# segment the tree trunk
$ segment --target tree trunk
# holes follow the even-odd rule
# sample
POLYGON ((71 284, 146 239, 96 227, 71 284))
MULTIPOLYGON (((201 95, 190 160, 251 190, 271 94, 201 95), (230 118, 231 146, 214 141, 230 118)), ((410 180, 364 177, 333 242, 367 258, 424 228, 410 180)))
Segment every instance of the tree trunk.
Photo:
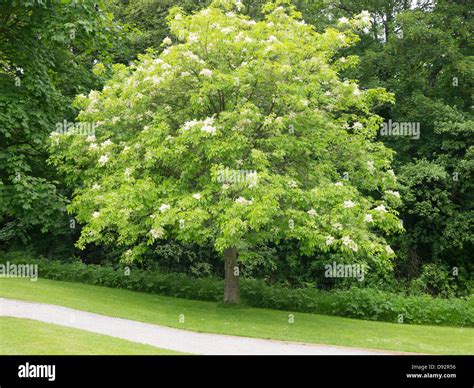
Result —
POLYGON ((236 248, 228 248, 224 251, 225 271, 224 296, 224 303, 240 303, 240 296, 239 269, 237 263, 237 252, 236 248))

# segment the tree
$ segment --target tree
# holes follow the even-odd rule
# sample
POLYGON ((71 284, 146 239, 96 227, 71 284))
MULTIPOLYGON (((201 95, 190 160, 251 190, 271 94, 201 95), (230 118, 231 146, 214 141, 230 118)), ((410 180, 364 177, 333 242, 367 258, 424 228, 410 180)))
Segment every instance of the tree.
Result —
POLYGON ((48 164, 47 141, 56 124, 73 119, 76 114, 71 107, 72 98, 78 93, 100 85, 92 73, 93 58, 104 59, 105 55, 99 54, 107 48, 114 33, 110 15, 101 12, 97 1, 84 1, 80 4, 72 0, 59 2, 53 1, 11 1, 0 2, 0 221, 0 242, 26 242, 39 233, 66 234, 69 229, 65 215, 66 194, 58 184, 54 171, 48 164))
POLYGON ((288 1, 269 2, 262 8, 266 18, 258 23, 239 13, 241 2, 215 1, 210 7, 188 17, 177 7, 169 13, 171 36, 162 41, 166 48, 160 55, 148 53, 132 66, 115 65, 113 76, 103 89, 77 98, 77 103, 82 109, 78 120, 96 125, 96 134, 88 136, 77 134, 52 134, 51 160, 76 188, 70 209, 85 226, 77 245, 83 247, 89 243, 114 242, 125 247, 123 257, 126 262, 137 260, 152 245, 168 237, 184 242, 204 243, 210 240, 225 259, 225 302, 239 302, 239 263, 245 260, 255 245, 270 242, 294 241, 303 255, 333 251, 370 268, 390 268, 393 251, 385 242, 384 235, 402 229, 394 209, 399 203, 395 176, 390 169, 391 151, 373 140, 381 119, 370 111, 374 104, 391 101, 392 96, 381 89, 360 90, 355 80, 340 80, 337 72, 355 61, 333 60, 338 50, 358 40, 352 29, 363 28, 366 22, 364 14, 345 24, 343 31, 331 28, 320 34, 301 20, 300 15, 288 1))
POLYGON ((385 144, 398 152, 394 162, 394 168, 402 186, 401 191, 404 202, 400 210, 407 233, 395 239, 395 245, 398 249, 402 275, 418 276, 427 262, 441 262, 447 265, 450 276, 455 266, 463 276, 472 273, 471 253, 473 245, 473 173, 472 156, 473 150, 472 135, 473 131, 472 98, 473 79, 472 72, 472 45, 468 40, 473 27, 466 2, 441 0, 429 5, 407 8, 393 17, 392 32, 388 41, 364 50, 361 56, 361 65, 355 73, 366 85, 383 86, 396 95, 396 103, 389 109, 381 112, 387 122, 418 123, 420 132, 416 138, 405 136, 380 136, 385 144))

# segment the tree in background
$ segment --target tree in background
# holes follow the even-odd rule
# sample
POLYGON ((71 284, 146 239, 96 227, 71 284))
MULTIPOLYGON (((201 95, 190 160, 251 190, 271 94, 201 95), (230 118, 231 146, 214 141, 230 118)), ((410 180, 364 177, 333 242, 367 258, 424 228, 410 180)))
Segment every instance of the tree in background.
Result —
MULTIPOLYGON (((395 169, 402 185, 403 206, 401 212, 407 233, 397 238, 395 245, 401 254, 400 274, 409 277, 424 275, 425 270, 432 272, 426 263, 439 263, 439 271, 449 274, 451 281, 457 277, 465 281, 473 269, 470 254, 473 247, 474 216, 473 209, 473 135, 472 99, 473 77, 472 44, 469 40, 473 28, 466 1, 440 1, 435 3, 425 2, 416 5, 400 1, 392 3, 390 23, 384 29, 386 36, 382 41, 375 39, 357 52, 361 57, 361 64, 352 75, 360 77, 364 84, 370 87, 383 86, 396 95, 396 102, 390 109, 381 112, 386 122, 413 123, 419 126, 420 136, 380 136, 385 144, 397 151, 395 169)), ((435 286, 431 291, 437 293, 435 286)))
POLYGON ((0 5, 0 206, 0 242, 28 242, 34 244, 40 240, 32 241, 38 232, 50 232, 54 235, 63 235, 70 231, 65 212, 65 189, 56 180, 54 170, 47 165, 48 155, 46 141, 58 123, 73 119, 76 114, 70 106, 74 95, 100 86, 92 71, 93 59, 107 59, 101 53, 111 46, 111 37, 116 34, 110 15, 102 12, 96 1, 70 1, 52 2, 24 1, 2 1, 0 5))
MULTIPOLYGON (((289 2, 281 1, 264 5, 265 20, 258 22, 239 14, 240 2, 216 0, 211 7, 187 17, 180 8, 173 9, 169 17, 172 36, 162 42, 166 48, 160 55, 146 54, 133 66, 116 65, 114 75, 101 92, 95 91, 76 100, 81 107, 80 121, 97 123, 95 136, 52 134, 52 161, 76 188, 70 209, 85 226, 78 244, 114 242, 128 248, 122 257, 127 262, 139 259, 149 246, 169 236, 179 241, 201 243, 211 241, 225 260, 225 302, 239 302, 239 266, 259 243, 294 241, 302 256, 317 252, 340 252, 351 262, 361 263, 370 270, 391 268, 393 252, 382 236, 402 229, 394 209, 400 203, 394 174, 390 169, 391 152, 380 143, 373 140, 381 119, 370 112, 373 104, 390 101, 392 97, 381 89, 360 90, 357 82, 339 79, 337 72, 348 64, 341 61, 330 63, 339 50, 354 43, 358 37, 348 28, 343 32, 330 28, 320 35, 301 20, 300 15, 289 2)), ((362 28, 368 20, 362 15, 349 22, 353 29, 362 28)))

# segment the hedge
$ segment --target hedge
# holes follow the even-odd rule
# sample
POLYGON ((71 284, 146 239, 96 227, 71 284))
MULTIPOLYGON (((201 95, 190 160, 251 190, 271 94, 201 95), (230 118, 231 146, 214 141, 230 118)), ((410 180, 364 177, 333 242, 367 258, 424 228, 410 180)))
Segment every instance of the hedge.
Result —
MULTIPOLYGON (((390 293, 374 289, 353 288, 348 290, 322 291, 313 288, 295 289, 267 285, 262 280, 241 279, 241 290, 242 302, 247 306, 356 318, 368 320, 404 323, 474 327, 474 296, 465 299, 455 298, 445 299, 428 296, 412 296, 390 293)), ((95 265, 87 265, 81 262, 66 263, 43 259, 10 259, 11 263, 39 264, 39 277, 55 280, 83 283, 114 288, 119 288, 174 297, 219 302, 223 297, 223 280, 214 278, 194 278, 180 273, 164 273, 134 269, 126 276, 124 269, 95 265)), ((6 262, 5 256, 0 261, 6 262)))

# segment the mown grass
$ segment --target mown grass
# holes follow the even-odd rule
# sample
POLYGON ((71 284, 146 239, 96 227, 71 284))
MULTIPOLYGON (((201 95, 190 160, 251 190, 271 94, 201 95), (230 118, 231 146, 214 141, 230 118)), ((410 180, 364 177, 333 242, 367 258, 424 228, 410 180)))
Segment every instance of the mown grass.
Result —
POLYGON ((188 300, 89 285, 40 279, 36 283, 26 279, 15 279, 1 278, 0 283, 0 297, 34 301, 59 305, 96 313, 195 331, 271 339, 399 351, 438 354, 474 354, 474 328, 464 328, 412 325, 368 321, 304 313, 289 312, 255 308, 228 308, 217 303, 188 300), (295 319, 291 324, 290 314, 295 319), (184 315, 184 323, 179 321, 184 315))
POLYGON ((174 355, 179 353, 108 336, 92 333, 85 331, 32 320, 7 317, 0 317, 0 355, 174 355))

